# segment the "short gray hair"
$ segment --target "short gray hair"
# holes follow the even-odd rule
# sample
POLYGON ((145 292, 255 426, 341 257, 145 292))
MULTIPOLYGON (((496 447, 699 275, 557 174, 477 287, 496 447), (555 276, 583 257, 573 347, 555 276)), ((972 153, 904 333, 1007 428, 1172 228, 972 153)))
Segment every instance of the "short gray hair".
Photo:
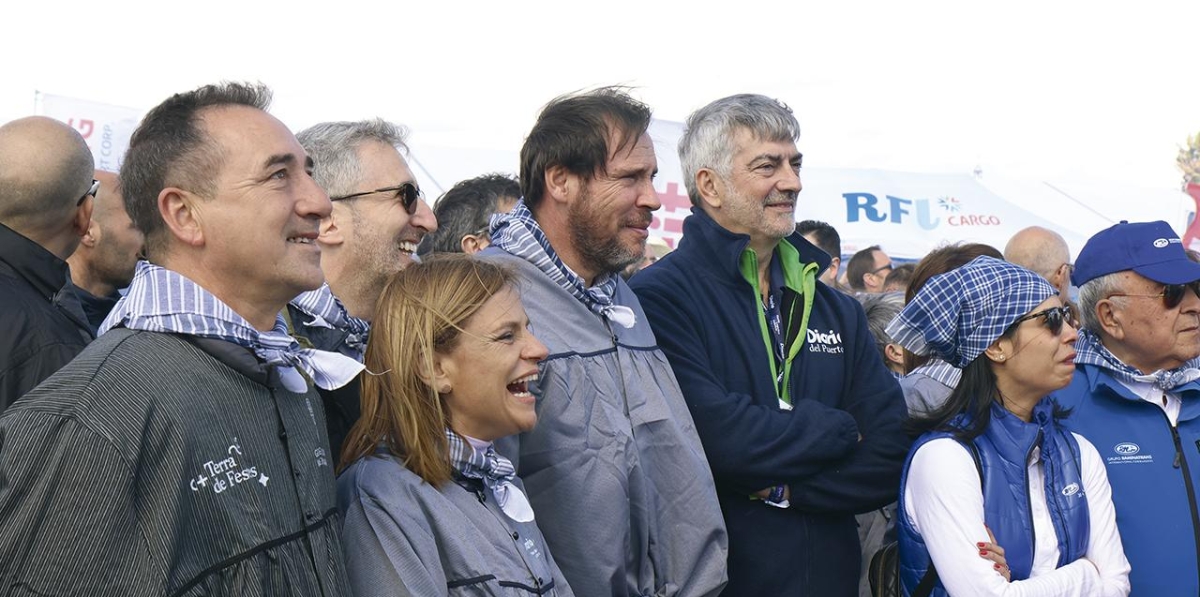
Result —
POLYGON ((903 294, 898 292, 890 292, 886 293, 865 293, 855 296, 861 304, 866 315, 869 329, 875 342, 876 348, 885 364, 887 363, 886 348, 887 344, 894 343, 894 339, 886 332, 887 325, 897 316, 904 306, 903 294))
POLYGON ((408 150, 406 143, 408 128, 378 118, 353 122, 347 121, 319 123, 304 130, 297 135, 298 140, 314 162, 313 179, 331 196, 345 195, 364 190, 355 188, 362 177, 361 164, 357 150, 367 142, 374 141, 389 145, 406 154, 408 150))
POLYGON ((1096 312, 1096 307, 1099 302, 1122 290, 1120 272, 1115 272, 1092 279, 1079 288, 1079 306, 1081 323, 1083 328, 1095 333, 1100 334, 1102 327, 1096 312))
POLYGON ((684 133, 679 142, 679 154, 687 191, 693 205, 700 206, 700 197, 694 180, 700 169, 710 168, 727 180, 732 172, 732 158, 737 149, 734 144, 735 133, 740 129, 746 129, 758 139, 769 141, 798 141, 800 134, 800 127, 790 108, 779 100, 756 94, 740 94, 717 100, 697 110, 687 120, 684 133))

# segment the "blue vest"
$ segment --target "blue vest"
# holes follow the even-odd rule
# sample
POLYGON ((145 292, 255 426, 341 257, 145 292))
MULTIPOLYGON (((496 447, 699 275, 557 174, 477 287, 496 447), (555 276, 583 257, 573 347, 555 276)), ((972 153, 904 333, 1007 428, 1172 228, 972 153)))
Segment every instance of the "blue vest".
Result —
MULTIPOLYGON (((1005 554, 1014 581, 1028 579, 1033 565, 1034 537, 1032 514, 1030 508, 1027 463, 1034 447, 1040 448, 1045 480, 1045 492, 1048 510, 1056 532, 1060 555, 1057 566, 1061 567, 1085 555, 1089 539, 1089 509, 1083 485, 1079 447, 1075 437, 1057 424, 1052 413, 1053 402, 1043 399, 1035 408, 1032 422, 1026 423, 997 404, 993 404, 989 427, 968 446, 982 471, 985 520, 1005 554)), ((902 488, 899 501, 898 534, 901 580, 905 596, 911 595, 931 563, 924 541, 912 526, 905 509, 904 493, 902 488)), ((913 455, 925 442, 954 435, 943 431, 925 433, 910 450, 904 469, 901 488, 905 486, 913 455)), ((938 596, 947 595, 939 580, 932 594, 938 596)))

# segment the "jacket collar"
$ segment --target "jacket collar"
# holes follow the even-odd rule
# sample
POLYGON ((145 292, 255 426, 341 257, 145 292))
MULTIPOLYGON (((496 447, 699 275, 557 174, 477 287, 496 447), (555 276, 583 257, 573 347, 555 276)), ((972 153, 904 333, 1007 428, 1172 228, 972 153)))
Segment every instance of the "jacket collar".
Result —
MULTIPOLYGON (((1076 366, 1076 376, 1082 375, 1085 382, 1085 387, 1088 394, 1095 396, 1109 395, 1113 398, 1135 402, 1143 402, 1142 398, 1134 393, 1105 369, 1097 365, 1083 363, 1076 366)), ((1178 387, 1175 392, 1182 398, 1182 406, 1179 421, 1189 420, 1200 417, 1200 380, 1195 380, 1178 387)))
POLYGON ((33 241, 0 223, 0 261, 8 264, 16 274, 25 280, 41 295, 49 301, 66 286, 70 277, 67 263, 33 241))
MULTIPOLYGON (((711 271, 719 272, 718 274, 741 280, 740 268, 741 256, 746 250, 750 241, 749 235, 734 233, 720 226, 701 207, 692 207, 692 214, 683 221, 683 235, 679 246, 682 250, 685 246, 701 255, 704 260, 716 265, 711 271), (689 247, 695 243, 697 247, 689 247)), ((796 249, 802 263, 817 263, 817 278, 828 268, 831 262, 830 256, 796 232, 782 240, 796 249)))

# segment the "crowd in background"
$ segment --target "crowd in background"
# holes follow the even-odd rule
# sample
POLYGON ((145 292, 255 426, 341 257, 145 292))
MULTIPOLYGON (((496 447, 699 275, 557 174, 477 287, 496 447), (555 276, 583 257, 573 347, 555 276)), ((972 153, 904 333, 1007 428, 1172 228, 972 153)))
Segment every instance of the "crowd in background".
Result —
POLYGON ((920 595, 1198 595, 1200 585, 1200 268, 1166 222, 1122 222, 1096 233, 1073 261, 1063 237, 1042 227, 1020 230, 1003 249, 959 242, 900 266, 878 245, 843 258, 837 230, 822 221, 795 222, 804 205, 799 127, 791 109, 774 99, 748 93, 715 100, 689 116, 678 149, 692 212, 674 251, 649 238, 657 167, 648 107, 617 86, 564 95, 546 104, 520 150, 520 175, 488 174, 460 182, 430 205, 408 167, 406 129, 384 120, 323 122, 296 133, 268 113, 270 90, 258 85, 224 83, 174 95, 149 112, 133 134, 120 173, 98 171, 81 136, 62 122, 31 116, 0 126, 0 542, 0 595, 920 595))

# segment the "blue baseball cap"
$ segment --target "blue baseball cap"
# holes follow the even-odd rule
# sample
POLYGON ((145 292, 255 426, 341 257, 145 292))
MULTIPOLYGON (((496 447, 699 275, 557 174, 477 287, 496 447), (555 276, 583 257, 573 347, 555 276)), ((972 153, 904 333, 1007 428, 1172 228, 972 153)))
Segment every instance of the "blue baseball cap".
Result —
POLYGON ((1184 284, 1200 280, 1200 265, 1190 260, 1178 235, 1165 221, 1131 223, 1123 221, 1096 234, 1088 240, 1076 260, 1071 282, 1078 287, 1098 277, 1117 272, 1131 270, 1148 279, 1164 284, 1184 284))

